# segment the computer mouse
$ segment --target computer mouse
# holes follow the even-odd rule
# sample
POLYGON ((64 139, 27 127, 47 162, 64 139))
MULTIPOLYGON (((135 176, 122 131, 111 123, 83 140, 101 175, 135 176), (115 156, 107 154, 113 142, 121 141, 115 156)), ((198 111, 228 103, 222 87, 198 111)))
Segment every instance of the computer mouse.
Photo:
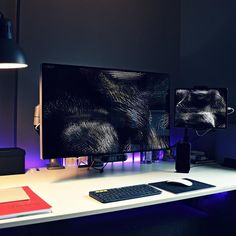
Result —
POLYGON ((192 186, 192 182, 190 180, 182 179, 174 179, 172 180, 168 180, 165 182, 171 185, 180 186, 182 186, 188 187, 192 186))

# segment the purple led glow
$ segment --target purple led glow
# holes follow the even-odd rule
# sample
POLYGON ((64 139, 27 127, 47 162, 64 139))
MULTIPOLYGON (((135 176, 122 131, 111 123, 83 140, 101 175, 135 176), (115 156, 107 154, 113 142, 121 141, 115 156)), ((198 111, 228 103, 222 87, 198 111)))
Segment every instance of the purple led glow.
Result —
POLYGON ((221 201, 219 200, 224 200, 231 194, 228 192, 221 192, 223 193, 218 193, 213 195, 212 198, 213 199, 218 200, 221 201))
MULTIPOLYGON (((36 168, 45 167, 49 164, 49 160, 41 160, 40 157, 39 153, 36 150, 35 152, 31 151, 26 153, 26 159, 25 157, 26 163, 25 162, 26 169, 36 168)), ((125 162, 129 163, 134 162, 139 163, 141 160, 140 152, 136 152, 134 153, 127 153, 127 157, 128 157, 126 161, 125 162)), ((157 155, 156 160, 161 160, 164 158, 165 152, 166 151, 161 150, 157 152, 157 155)), ((115 164, 117 163, 112 163, 115 164)), ((65 164, 64 162, 63 164, 65 164)))
MULTIPOLYGON (((40 157, 39 153, 36 150, 35 152, 31 151, 26 153, 26 159, 25 157, 26 162, 25 163, 26 169, 36 168, 45 167, 49 164, 49 160, 41 160, 40 157)), ((139 163, 141 160, 140 152, 137 152, 133 153, 127 153, 127 157, 128 157, 126 161, 124 161, 128 163, 135 162, 139 163)), ((158 156, 154 157, 155 160, 163 160, 163 159, 165 155, 165 151, 163 150, 159 150, 156 155, 158 156)))
POLYGON ((26 170, 28 169, 35 168, 46 167, 49 162, 48 160, 42 160, 40 159, 40 155, 38 151, 33 151, 33 150, 31 151, 26 151, 25 162, 25 166, 26 170))
MULTIPOLYGON (((141 154, 140 152, 137 152, 133 153, 127 153, 128 158, 126 162, 140 162, 141 160, 141 154)), ((159 160, 163 160, 165 156, 165 151, 163 150, 158 150, 160 151, 155 151, 155 153, 150 152, 152 151, 148 152, 149 155, 152 155, 152 159, 154 160, 152 161, 159 160), (156 156, 154 156, 153 155, 155 155, 156 152, 156 156)))
POLYGON ((165 152, 162 150, 161 149, 158 153, 158 159, 161 160, 164 158, 165 152))
POLYGON ((140 162, 140 152, 136 152, 134 153, 127 153, 128 158, 127 158, 126 162, 140 162))
POLYGON ((221 192, 223 193, 219 193, 207 196, 201 197, 199 199, 199 207, 200 205, 202 209, 212 207, 210 206, 215 206, 221 204, 219 203, 224 203, 229 197, 230 199, 230 192, 221 192))

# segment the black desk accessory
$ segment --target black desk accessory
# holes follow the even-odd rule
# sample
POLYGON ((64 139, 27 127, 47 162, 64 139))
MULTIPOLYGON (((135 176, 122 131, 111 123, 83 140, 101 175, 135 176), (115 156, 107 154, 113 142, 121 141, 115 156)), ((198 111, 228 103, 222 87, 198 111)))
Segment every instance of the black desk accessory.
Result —
POLYGON ((176 159, 175 166, 176 172, 185 173, 189 173, 190 167, 190 161, 191 149, 191 145, 188 140, 188 130, 186 126, 185 128, 184 137, 183 141, 177 143, 176 148, 176 159))
POLYGON ((0 175, 5 175, 20 174, 24 174, 25 172, 25 150, 17 147, 15 148, 0 148, 0 175))

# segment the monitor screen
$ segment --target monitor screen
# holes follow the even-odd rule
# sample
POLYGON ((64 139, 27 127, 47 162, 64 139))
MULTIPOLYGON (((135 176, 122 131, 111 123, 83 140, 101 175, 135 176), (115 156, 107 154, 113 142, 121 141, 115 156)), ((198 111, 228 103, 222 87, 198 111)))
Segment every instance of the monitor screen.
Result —
POLYGON ((175 127, 186 127, 198 129, 223 128, 227 128, 227 88, 209 88, 205 89, 175 89, 175 127))
POLYGON ((165 149, 169 148, 169 83, 168 74, 108 69, 89 67, 67 65, 49 64, 41 64, 40 100, 41 112, 40 118, 41 157, 45 159, 63 157, 67 157, 112 154, 119 154, 131 152, 165 149))

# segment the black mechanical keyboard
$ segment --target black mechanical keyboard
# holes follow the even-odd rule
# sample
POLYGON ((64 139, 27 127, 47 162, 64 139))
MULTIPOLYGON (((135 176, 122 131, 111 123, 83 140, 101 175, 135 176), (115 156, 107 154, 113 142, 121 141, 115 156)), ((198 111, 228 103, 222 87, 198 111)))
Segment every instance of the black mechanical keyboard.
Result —
POLYGON ((145 184, 128 186, 124 187, 107 189, 92 191, 89 192, 89 196, 97 200, 102 203, 107 203, 132 199, 138 198, 155 195, 161 194, 161 191, 149 185, 145 184))

